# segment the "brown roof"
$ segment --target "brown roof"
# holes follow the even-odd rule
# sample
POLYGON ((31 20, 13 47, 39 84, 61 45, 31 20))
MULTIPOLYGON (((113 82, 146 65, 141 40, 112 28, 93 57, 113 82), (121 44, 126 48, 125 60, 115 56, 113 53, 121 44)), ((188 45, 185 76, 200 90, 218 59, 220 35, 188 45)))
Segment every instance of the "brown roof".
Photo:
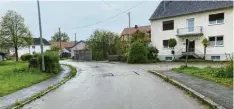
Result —
POLYGON ((124 29, 121 34, 122 35, 126 35, 130 33, 131 34, 135 33, 138 29, 139 31, 143 32, 147 32, 151 30, 151 26, 149 25, 145 26, 141 26, 137 27, 137 29, 134 27, 128 28, 124 28, 124 29))
MULTIPOLYGON (((73 42, 61 42, 61 47, 72 47, 73 46, 73 42)), ((54 42, 53 41, 52 46, 55 46, 60 47, 60 42, 54 42)))

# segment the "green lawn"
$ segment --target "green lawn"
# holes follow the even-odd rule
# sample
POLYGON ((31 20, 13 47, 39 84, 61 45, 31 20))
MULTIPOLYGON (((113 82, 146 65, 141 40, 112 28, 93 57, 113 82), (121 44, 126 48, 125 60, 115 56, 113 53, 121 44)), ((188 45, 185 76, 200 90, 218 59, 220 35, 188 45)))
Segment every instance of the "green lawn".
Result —
POLYGON ((207 80, 212 81, 218 83, 222 85, 224 85, 228 87, 233 88, 233 78, 231 78, 219 77, 215 76, 214 71, 220 71, 221 68, 213 68, 209 67, 203 68, 192 67, 188 67, 186 68, 173 68, 172 70, 177 72, 179 73, 183 73, 191 75, 207 80))
POLYGON ((43 73, 38 69, 32 69, 28 70, 28 63, 26 62, 5 61, 3 61, 1 62, 0 63, 0 97, 14 92, 23 88, 28 87, 36 83, 40 82, 53 76, 55 75, 51 73, 43 73))

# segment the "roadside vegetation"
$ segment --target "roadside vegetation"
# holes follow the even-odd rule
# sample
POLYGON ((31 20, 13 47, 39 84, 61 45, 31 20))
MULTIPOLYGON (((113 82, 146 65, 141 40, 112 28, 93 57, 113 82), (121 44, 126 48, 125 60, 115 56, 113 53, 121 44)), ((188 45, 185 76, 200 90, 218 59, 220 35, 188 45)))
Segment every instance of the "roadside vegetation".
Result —
POLYGON ((28 87, 36 83, 40 82, 49 78, 53 77, 55 75, 52 73, 43 73, 39 70, 41 69, 34 68, 28 69, 28 62, 24 62, 20 61, 21 62, 9 61, 4 61, 0 62, 0 97, 14 92, 23 88, 28 87))
POLYGON ((227 65, 224 67, 217 68, 209 67, 202 68, 192 67, 188 67, 182 66, 179 68, 173 68, 172 70, 177 72, 179 73, 183 73, 191 75, 207 80, 218 83, 225 86, 232 88, 233 88, 233 61, 229 61, 227 65))
POLYGON ((119 61, 131 63, 142 63, 157 62, 159 61, 157 57, 158 50, 156 48, 149 44, 150 42, 149 38, 145 33, 141 32, 138 30, 133 34, 132 35, 131 40, 127 41, 123 41, 117 34, 110 31, 104 30, 96 30, 90 37, 87 42, 88 42, 88 47, 92 52, 92 56, 93 60, 102 61, 100 60, 119 61))

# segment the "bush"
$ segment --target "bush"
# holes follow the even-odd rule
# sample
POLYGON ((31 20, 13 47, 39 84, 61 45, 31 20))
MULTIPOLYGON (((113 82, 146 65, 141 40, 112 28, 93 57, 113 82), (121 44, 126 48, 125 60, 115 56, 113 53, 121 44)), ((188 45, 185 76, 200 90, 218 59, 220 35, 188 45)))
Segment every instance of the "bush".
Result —
POLYGON ((34 56, 30 54, 25 54, 21 56, 21 60, 24 61, 28 61, 34 56))
POLYGON ((29 68, 38 68, 39 64, 38 60, 36 60, 38 59, 34 57, 30 59, 29 62, 29 68))
POLYGON ((148 58, 147 56, 148 52, 145 46, 143 46, 145 45, 137 41, 135 42, 131 45, 131 46, 128 57, 127 62, 130 63, 144 63, 148 62, 148 58))
POLYGON ((231 78, 232 76, 233 78, 233 60, 232 60, 230 61, 229 61, 227 65, 225 67, 226 76, 231 78))
POLYGON ((155 61, 159 59, 157 59, 158 49, 154 47, 147 47, 148 53, 148 60, 150 60, 155 61))
MULTIPOLYGON (((47 52, 45 52, 44 55, 45 68, 45 72, 54 73, 58 73, 60 70, 59 60, 59 56, 57 52, 49 51, 47 52)), ((41 64, 41 55, 39 56, 38 57, 40 68, 42 67, 41 64)))

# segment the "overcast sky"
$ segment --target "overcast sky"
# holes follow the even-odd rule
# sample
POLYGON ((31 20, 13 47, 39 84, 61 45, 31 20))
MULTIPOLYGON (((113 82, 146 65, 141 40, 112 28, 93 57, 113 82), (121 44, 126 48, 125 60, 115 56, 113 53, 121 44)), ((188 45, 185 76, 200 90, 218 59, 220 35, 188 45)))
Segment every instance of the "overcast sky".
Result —
MULTIPOLYGON (((130 10, 131 14, 131 26, 137 25, 141 26, 150 24, 150 21, 148 20, 158 5, 160 1, 146 1, 142 3, 142 1, 113 1, 104 0, 100 1, 40 1, 42 23, 43 37, 49 40, 54 33, 57 32, 60 26, 62 32, 66 32, 69 36, 70 40, 74 41, 74 33, 78 34, 77 35, 77 40, 85 40, 97 29, 104 29, 115 32, 120 34, 123 29, 128 26, 128 19, 127 12, 120 15, 109 20, 104 21, 104 22, 90 27, 73 29, 77 27, 84 26, 102 21, 110 17, 117 15, 122 12, 130 8, 139 4, 140 5, 130 10)), ((26 26, 28 27, 33 34, 33 37, 39 37, 37 5, 36 1, 5 1, 0 0, 0 14, 1 18, 8 10, 13 10, 20 14, 24 17, 26 26)))

